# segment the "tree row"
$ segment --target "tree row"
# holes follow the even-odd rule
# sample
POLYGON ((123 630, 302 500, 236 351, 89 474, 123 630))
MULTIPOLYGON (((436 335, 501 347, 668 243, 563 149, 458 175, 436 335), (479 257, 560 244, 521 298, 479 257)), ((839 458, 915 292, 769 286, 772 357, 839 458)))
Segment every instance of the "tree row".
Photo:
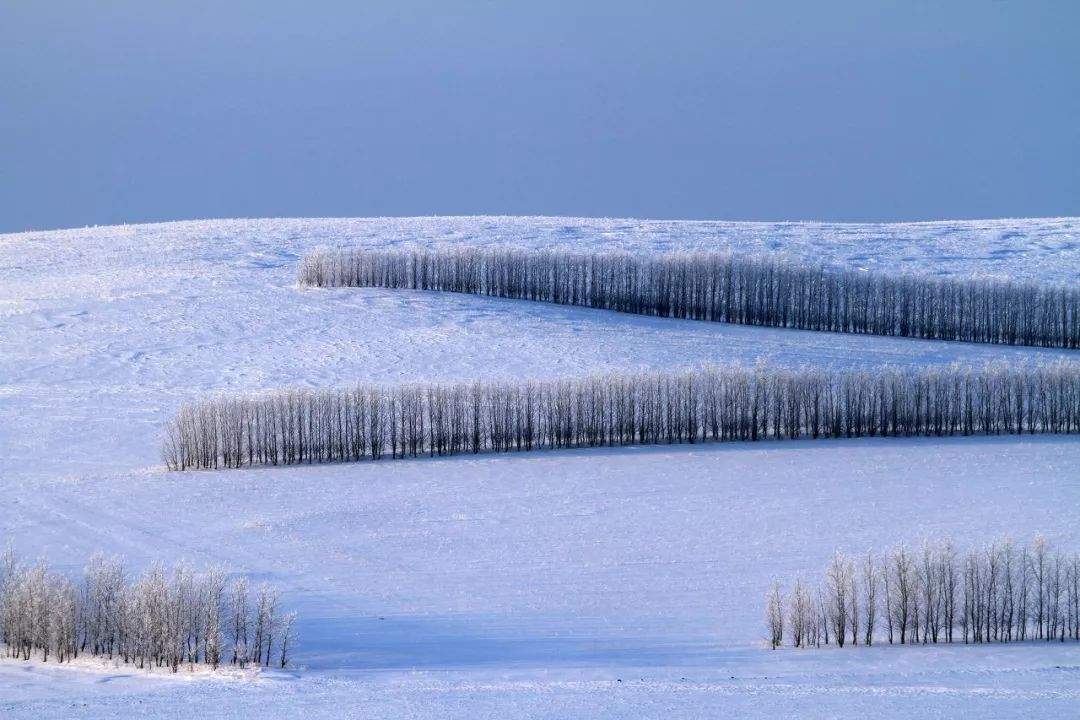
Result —
POLYGON ((643 255, 609 252, 589 253, 468 246, 436 250, 412 249, 319 251, 303 257, 299 272, 300 283, 315 286, 380 287, 447 291, 584 306, 638 314, 823 331, 1080 349, 1080 288, 1032 284, 981 278, 957 279, 848 270, 771 255, 743 255, 717 252, 643 255))
POLYGON ((1038 640, 1063 642, 1080 640, 1080 555, 1052 551, 1044 539, 1037 537, 1032 544, 1020 546, 1007 539, 961 553, 951 541, 927 542, 917 551, 902 545, 885 552, 849 557, 837 552, 818 583, 796 579, 787 586, 775 581, 767 596, 766 624, 771 646, 775 649, 786 642, 795 647, 872 645, 885 639, 888 643, 981 643, 1038 640))
POLYGON ((121 661, 141 668, 158 667, 177 672, 182 665, 204 665, 215 669, 224 664, 239 666, 286 666, 293 643, 295 614, 280 612, 277 591, 265 584, 252 591, 243 575, 229 582, 221 570, 197 573, 180 563, 169 573, 157 564, 135 579, 130 579, 121 559, 96 555, 90 560, 80 581, 51 570, 45 563, 24 564, 9 550, 0 559, 0 642, 9 656, 26 660, 39 656, 42 661, 68 662, 82 655, 121 661))
POLYGON ((165 426, 162 457, 171 470, 270 465, 586 447, 744 440, 892 436, 939 436, 1014 433, 1074 433, 1080 431, 1080 364, 1061 361, 1053 364, 1022 366, 989 365, 924 368, 878 368, 871 371, 724 366, 685 371, 622 373, 547 381, 427 383, 358 386, 319 390, 293 389, 254 395, 222 395, 184 404, 165 426))

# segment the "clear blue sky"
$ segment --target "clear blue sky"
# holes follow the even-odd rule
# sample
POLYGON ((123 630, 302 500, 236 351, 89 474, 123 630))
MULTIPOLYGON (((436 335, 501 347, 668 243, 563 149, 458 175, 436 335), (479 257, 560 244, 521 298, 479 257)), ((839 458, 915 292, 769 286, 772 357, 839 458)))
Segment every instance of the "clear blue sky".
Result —
POLYGON ((607 0, 496 2, 393 0, 318 1, 0 0, 0 231, 205 217, 414 215, 500 213, 674 218, 884 220, 1080 214, 1080 2, 1068 0, 710 2, 607 0))

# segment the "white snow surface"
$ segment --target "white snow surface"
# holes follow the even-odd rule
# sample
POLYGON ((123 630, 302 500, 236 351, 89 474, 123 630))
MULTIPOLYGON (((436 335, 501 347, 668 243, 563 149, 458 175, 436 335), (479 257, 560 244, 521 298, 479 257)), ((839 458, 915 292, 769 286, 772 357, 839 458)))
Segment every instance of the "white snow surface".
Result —
POLYGON ((362 289, 302 290, 294 284, 298 256, 319 246, 473 243, 643 251, 698 248, 773 251, 850 266, 957 276, 982 275, 1075 284, 1080 266, 1080 219, 1008 220, 881 225, 725 223, 494 217, 342 220, 224 220, 0 235, 0 539, 10 536, 25 557, 43 556, 74 573, 94 550, 123 553, 132 567, 182 558, 268 579, 285 590, 284 604, 300 612, 297 670, 246 677, 147 677, 139 671, 0 662, 0 710, 9 717, 175 716, 232 717, 261 708, 282 717, 867 717, 1075 717, 1080 701, 1080 648, 1070 644, 768 652, 762 646, 763 595, 772 577, 817 572, 835 548, 859 551, 946 533, 962 544, 1041 531, 1061 547, 1080 547, 1080 438, 1067 437, 811 441, 557 452, 218 472, 166 473, 157 458, 161 424, 180 401, 208 393, 376 380, 540 377, 733 361, 860 366, 1077 357, 1062 351, 830 334, 649 318, 578 308, 449 294, 362 289))

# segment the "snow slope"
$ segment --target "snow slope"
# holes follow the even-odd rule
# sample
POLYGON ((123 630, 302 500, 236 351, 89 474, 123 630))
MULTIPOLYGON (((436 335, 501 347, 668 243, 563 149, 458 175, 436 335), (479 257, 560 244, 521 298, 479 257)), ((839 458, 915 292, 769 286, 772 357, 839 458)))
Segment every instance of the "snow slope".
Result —
POLYGON ((1080 219, 877 225, 709 223, 533 218, 423 218, 419 219, 207 221, 0 236, 0 498, 0 536, 11 535, 24 555, 43 554, 74 571, 94 549, 123 552, 134 566, 182 557, 274 579, 301 615, 300 673, 275 673, 255 682, 145 678, 129 671, 103 674, 0 662, 0 708, 18 716, 59 717, 75 702, 81 717, 105 717, 133 707, 154 716, 181 702, 204 716, 234 716, 239 707, 273 702, 283 715, 382 717, 695 717, 712 714, 821 717, 891 713, 954 716, 962 710, 1003 717, 1069 717, 1080 702, 1080 651, 1074 646, 801 652, 760 650, 762 596, 771 576, 817 570, 836 546, 857 550, 948 532, 960 543, 1040 530, 1064 546, 1080 547, 1080 439, 1061 437, 834 441, 566 452, 171 475, 160 470, 157 449, 162 420, 183 399, 218 390, 420 378, 541 377, 616 368, 653 368, 732 360, 859 365, 1052 358, 1067 352, 682 322, 480 297, 378 290, 300 290, 293 279, 298 255, 320 245, 468 242, 621 247, 632 250, 720 247, 767 249, 850 264, 955 275, 983 274, 1074 283, 1080 262, 1080 219))

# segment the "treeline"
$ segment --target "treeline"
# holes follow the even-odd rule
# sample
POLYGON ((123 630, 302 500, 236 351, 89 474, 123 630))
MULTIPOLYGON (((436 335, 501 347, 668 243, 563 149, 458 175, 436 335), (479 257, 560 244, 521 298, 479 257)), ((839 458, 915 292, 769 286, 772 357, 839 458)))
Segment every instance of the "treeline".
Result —
POLYGON ((1080 288, 984 279, 954 279, 848 270, 776 256, 704 252, 638 256, 625 253, 603 252, 588 253, 471 246, 436 250, 411 249, 319 251, 303 257, 299 272, 299 283, 314 286, 381 287, 447 291, 584 306, 638 314, 823 331, 1066 348, 1080 348, 1080 288))
POLYGON ((1080 555, 1052 551, 1044 539, 1037 537, 1031 545, 1018 546, 1008 539, 962 553, 949 541, 927 542, 916 552, 902 545, 885 552, 852 557, 837 553, 828 565, 819 583, 805 583, 799 578, 786 587, 777 581, 767 596, 766 621, 770 644, 774 649, 786 642, 795 647, 872 645, 883 640, 891 643, 981 643, 1038 640, 1063 642, 1080 640, 1080 555))
POLYGON ((158 564, 131 581, 121 559, 96 555, 90 560, 80 581, 51 570, 42 562, 30 565, 22 564, 10 550, 0 557, 0 641, 8 656, 26 660, 40 656, 41 661, 69 662, 82 655, 120 661, 142 668, 160 667, 177 672, 182 665, 195 666, 287 666, 293 642, 295 613, 281 613, 278 592, 266 584, 251 590, 246 577, 238 577, 230 582, 219 569, 197 574, 181 563, 168 572, 158 564))
POLYGON ((565 448, 714 441, 881 436, 939 436, 1014 433, 1072 433, 1080 431, 1080 364, 1061 361, 1053 364, 1013 367, 997 365, 919 369, 881 368, 872 371, 724 366, 689 371, 618 374, 538 382, 476 382, 369 385, 320 390, 285 390, 252 396, 219 396, 183 405, 166 426, 162 453, 170 469, 209 468, 272 465, 565 448))

